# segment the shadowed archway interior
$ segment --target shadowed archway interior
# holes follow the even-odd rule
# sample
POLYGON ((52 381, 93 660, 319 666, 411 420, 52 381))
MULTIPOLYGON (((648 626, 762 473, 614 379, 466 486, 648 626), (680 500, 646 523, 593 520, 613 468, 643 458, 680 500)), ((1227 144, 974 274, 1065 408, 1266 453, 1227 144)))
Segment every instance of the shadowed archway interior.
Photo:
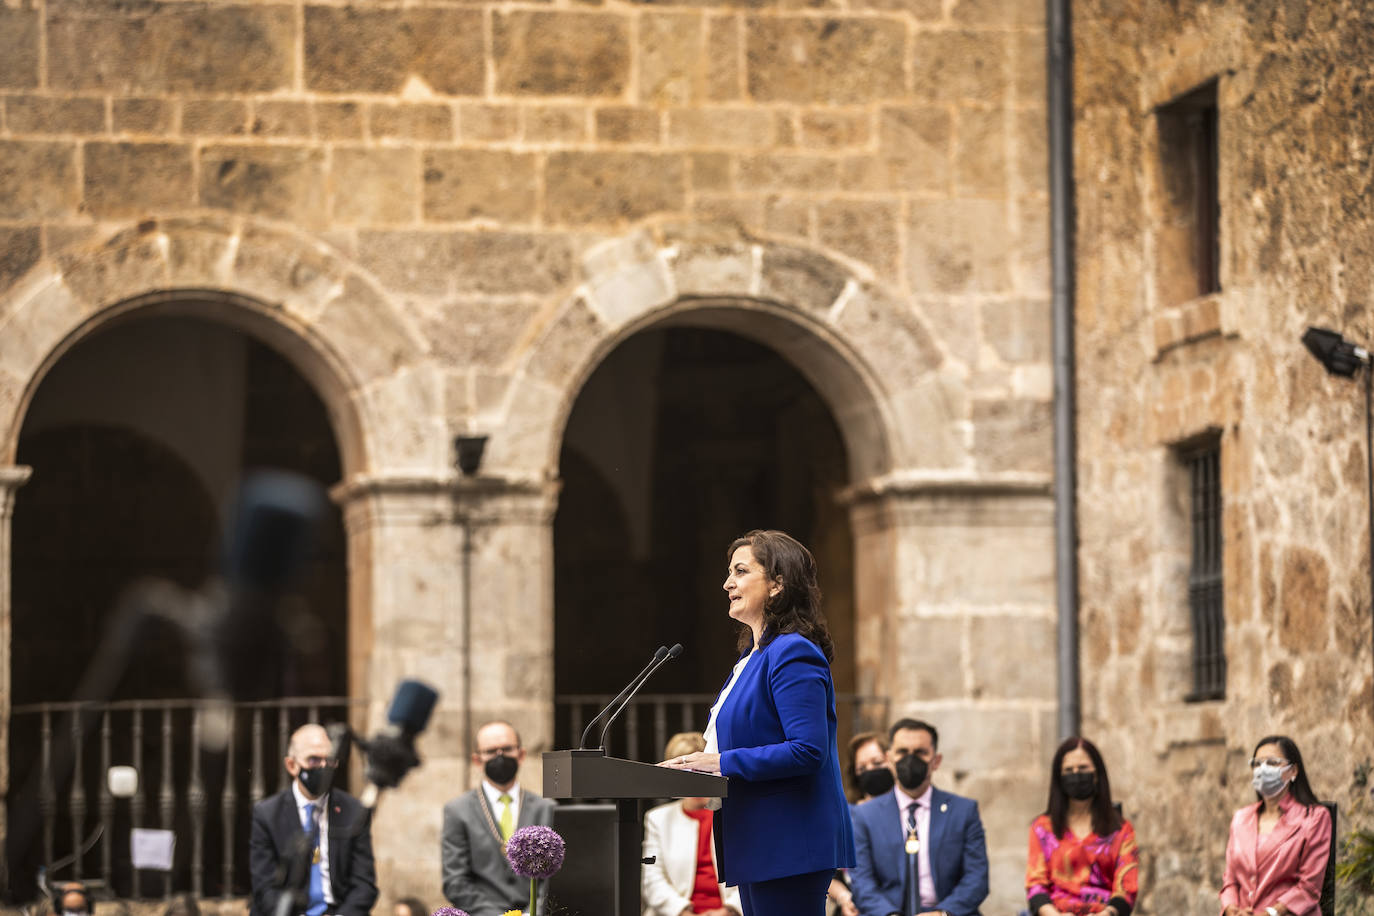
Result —
MULTIPOLYGON (((561 454, 562 491, 555 523, 555 690, 560 697, 617 692, 661 644, 683 643, 684 656, 662 668, 645 690, 651 694, 714 694, 733 661, 737 626, 727 615, 722 584, 729 540, 751 528, 780 528, 801 539, 816 555, 828 619, 836 645, 834 672, 838 692, 853 690, 853 548, 847 511, 836 502, 836 494, 849 480, 846 448, 829 408, 797 369, 770 347, 735 333, 699 327, 672 327, 641 331, 613 350, 588 379, 571 411, 561 454)), ((618 755, 658 760, 650 712, 644 710, 636 747, 620 724, 611 734, 609 749, 618 755)), ((555 746, 572 746, 577 740, 567 702, 559 702, 555 746)), ((705 727, 705 705, 690 714, 696 729, 705 727)), ((668 731, 680 728, 679 707, 675 706, 668 731)))
MULTIPOLYGON (((66 701, 98 649, 114 606, 123 590, 141 577, 160 577, 194 590, 216 572, 223 508, 237 478, 246 470, 266 467, 297 471, 328 487, 340 478, 339 453, 325 408, 307 380, 275 350, 238 330, 193 318, 131 316, 81 341, 55 363, 36 391, 19 438, 18 461, 33 468, 32 480, 17 494, 13 518, 12 717, 9 747, 10 785, 20 791, 40 762, 41 715, 24 711, 26 704, 66 701)), ((344 533, 339 511, 331 506, 301 584, 281 606, 281 660, 246 699, 347 695, 347 593, 344 533)), ((193 696, 184 638, 165 624, 148 625, 112 698, 118 701, 184 700, 193 696)), ((159 826, 159 791, 164 784, 161 718, 150 711, 136 733, 131 712, 110 712, 110 762, 127 764, 141 745, 140 791, 147 799, 145 826, 159 826)), ((223 756, 203 760, 204 791, 217 801, 208 808, 204 861, 221 863, 218 799, 232 771, 240 799, 250 796, 247 752, 253 742, 246 714, 236 724, 238 755, 230 770, 223 756)), ((55 855, 71 851, 73 832, 83 835, 95 826, 101 774, 94 733, 81 760, 88 806, 76 824, 69 808, 70 784, 56 786, 55 855)), ((170 826, 189 836, 185 798, 190 752, 190 710, 174 707, 170 782, 178 799, 170 826)), ((115 891, 130 893, 127 824, 112 837, 115 891)), ((245 861, 225 888, 219 867, 206 869, 206 893, 243 893, 248 887, 245 861)), ((36 850, 8 850, 12 874, 19 885, 33 880, 36 850)), ((188 869, 189 844, 177 843, 175 870, 188 869)), ((276 780, 275 733, 268 748, 268 786, 276 780)), ((234 835, 247 837, 247 808, 240 805, 234 835)))

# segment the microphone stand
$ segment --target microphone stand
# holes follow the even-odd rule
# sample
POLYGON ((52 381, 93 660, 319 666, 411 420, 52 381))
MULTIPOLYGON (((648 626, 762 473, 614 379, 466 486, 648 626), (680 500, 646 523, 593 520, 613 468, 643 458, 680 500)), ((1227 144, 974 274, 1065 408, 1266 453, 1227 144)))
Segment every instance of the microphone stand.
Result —
POLYGON ((628 693, 606 722, 599 737, 598 744, 599 748, 604 749, 606 735, 614 721, 627 706, 635 694, 659 668, 668 661, 676 658, 683 652, 682 644, 675 644, 661 658, 656 655, 656 659, 631 688, 627 688, 628 693))
MULTIPOLYGON (((600 713, 589 722, 581 737, 578 748, 580 750, 590 749, 587 745, 587 740, 592 729, 598 721, 635 691, 652 672, 655 667, 668 657, 669 651, 666 647, 660 646, 651 661, 600 713)), ((604 732, 603 730, 601 746, 604 747, 604 732)))

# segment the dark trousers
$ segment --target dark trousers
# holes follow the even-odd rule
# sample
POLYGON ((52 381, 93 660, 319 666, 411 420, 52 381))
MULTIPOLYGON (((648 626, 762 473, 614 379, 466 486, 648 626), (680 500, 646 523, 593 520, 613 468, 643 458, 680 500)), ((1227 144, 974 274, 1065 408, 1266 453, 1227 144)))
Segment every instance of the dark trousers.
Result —
POLYGON ((742 916, 824 916, 827 889, 834 874, 833 868, 820 871, 741 885, 739 889, 744 912, 742 916))

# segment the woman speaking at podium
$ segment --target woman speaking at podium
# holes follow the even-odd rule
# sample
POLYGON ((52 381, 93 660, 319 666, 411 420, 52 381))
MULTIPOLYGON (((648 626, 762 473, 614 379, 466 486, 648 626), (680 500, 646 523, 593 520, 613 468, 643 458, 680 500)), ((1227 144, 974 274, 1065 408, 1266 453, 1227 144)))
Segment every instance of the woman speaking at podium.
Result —
POLYGON ((723 883, 739 886, 745 916, 823 916, 827 889, 835 869, 855 865, 852 829, 838 763, 834 688, 830 670, 832 644, 820 603, 814 558, 805 546, 781 531, 752 531, 734 541, 727 552, 728 570, 724 584, 730 616, 744 625, 739 642, 740 658, 712 709, 706 732, 706 750, 665 760, 665 766, 724 775, 730 779, 729 791, 714 822, 723 883))

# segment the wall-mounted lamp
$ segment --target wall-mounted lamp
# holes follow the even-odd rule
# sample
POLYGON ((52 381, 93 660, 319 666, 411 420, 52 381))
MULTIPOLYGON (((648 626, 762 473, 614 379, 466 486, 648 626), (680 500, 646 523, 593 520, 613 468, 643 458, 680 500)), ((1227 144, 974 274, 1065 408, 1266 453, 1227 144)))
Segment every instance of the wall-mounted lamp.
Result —
POLYGON ((1317 360, 1333 375, 1349 378, 1364 367, 1365 394, 1367 497, 1369 517, 1369 530, 1371 609, 1374 613, 1374 430, 1371 419, 1371 399, 1374 392, 1374 370, 1371 366, 1371 354, 1367 348, 1348 341, 1338 332, 1326 328, 1309 327, 1302 336, 1302 342, 1317 360))
POLYGON ((458 467, 463 474, 469 476, 475 475, 479 470, 488 436, 484 435, 460 435, 455 438, 455 444, 458 467))

